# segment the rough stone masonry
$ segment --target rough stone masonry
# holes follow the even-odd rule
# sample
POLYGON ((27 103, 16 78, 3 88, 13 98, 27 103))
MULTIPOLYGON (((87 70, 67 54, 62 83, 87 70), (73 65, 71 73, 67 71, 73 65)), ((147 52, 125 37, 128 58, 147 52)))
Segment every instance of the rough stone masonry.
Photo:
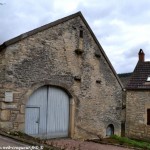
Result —
POLYGON ((0 57, 0 128, 4 128, 11 131, 20 131, 24 132, 26 104, 31 94, 38 88, 45 85, 57 86, 65 90, 74 100, 74 115, 70 114, 72 119, 71 120, 73 126, 70 137, 75 138, 83 138, 85 139, 94 138, 98 135, 105 137, 106 135, 106 129, 109 124, 113 124, 115 134, 120 135, 121 133, 121 122, 122 100, 122 88, 109 61, 102 48, 97 41, 93 33, 81 14, 81 12, 64 19, 52 23, 50 27, 40 31, 36 32, 36 28, 33 32, 35 33, 31 35, 27 33, 20 36, 20 40, 4 46, 1 46, 0 57), (7 92, 12 93, 12 101, 6 103, 6 96, 7 92))

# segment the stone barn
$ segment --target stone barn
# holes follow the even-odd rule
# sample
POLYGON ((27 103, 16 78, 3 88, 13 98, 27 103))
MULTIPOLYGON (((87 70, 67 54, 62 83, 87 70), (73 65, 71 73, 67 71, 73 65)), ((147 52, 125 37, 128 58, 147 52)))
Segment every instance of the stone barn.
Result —
POLYGON ((131 138, 144 139, 149 140, 150 138, 150 61, 145 61, 145 55, 143 50, 141 49, 140 48, 139 55, 139 59, 137 64, 131 77, 126 89, 127 89, 126 94, 126 136, 130 137, 131 138))
POLYGON ((38 28, 23 34, 3 43, 0 47, 0 128, 4 128, 9 131, 20 131, 35 137, 46 138, 52 138, 65 137, 89 139, 99 136, 105 137, 114 134, 121 135, 121 122, 122 100, 122 87, 121 83, 105 53, 88 24, 80 12, 77 13, 38 28))

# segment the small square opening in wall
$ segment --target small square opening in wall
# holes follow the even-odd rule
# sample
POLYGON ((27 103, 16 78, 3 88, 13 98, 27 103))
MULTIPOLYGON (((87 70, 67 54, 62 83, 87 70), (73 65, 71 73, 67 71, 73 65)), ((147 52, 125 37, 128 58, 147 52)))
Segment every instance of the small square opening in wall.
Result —
POLYGON ((147 109, 147 125, 150 125, 150 109, 147 109))

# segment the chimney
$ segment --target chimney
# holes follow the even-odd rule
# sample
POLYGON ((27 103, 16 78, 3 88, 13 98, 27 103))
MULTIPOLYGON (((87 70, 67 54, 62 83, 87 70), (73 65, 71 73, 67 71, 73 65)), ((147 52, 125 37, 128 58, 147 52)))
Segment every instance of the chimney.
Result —
POLYGON ((145 60, 145 55, 142 49, 141 48, 138 54, 139 56, 139 62, 144 62, 145 60))

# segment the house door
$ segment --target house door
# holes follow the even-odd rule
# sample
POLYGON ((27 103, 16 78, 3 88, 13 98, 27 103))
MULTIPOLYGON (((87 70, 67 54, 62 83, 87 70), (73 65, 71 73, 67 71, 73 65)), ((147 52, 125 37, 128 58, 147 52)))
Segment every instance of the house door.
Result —
POLYGON ((25 119, 25 133, 26 133, 33 136, 44 138, 46 138, 67 137, 68 135, 69 121, 69 98, 67 94, 62 90, 56 87, 44 86, 35 91, 30 97, 26 106, 25 119))
POLYGON ((114 134, 114 127, 111 123, 110 126, 109 124, 106 130, 106 136, 110 136, 114 134))
POLYGON ((30 122, 26 125, 27 131, 28 133, 34 135, 38 134, 39 132, 39 108, 37 107, 27 107, 26 109, 27 111, 26 112, 27 120, 25 121, 30 122), (33 115, 30 115, 31 114, 33 115))

